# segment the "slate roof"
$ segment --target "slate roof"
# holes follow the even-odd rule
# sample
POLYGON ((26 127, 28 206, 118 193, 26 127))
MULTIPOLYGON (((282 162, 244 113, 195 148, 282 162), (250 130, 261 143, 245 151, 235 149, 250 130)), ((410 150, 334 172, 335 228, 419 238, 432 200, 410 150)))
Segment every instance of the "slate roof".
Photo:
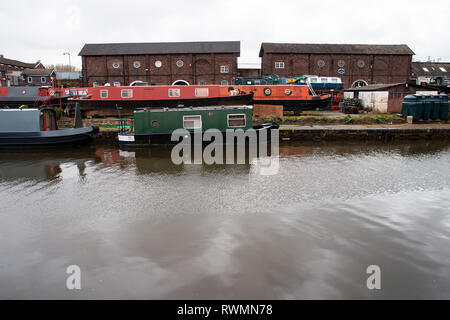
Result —
POLYGON ((23 72, 26 76, 52 76, 50 75, 55 72, 54 71, 53 69, 24 69, 23 72))
POLYGON ((32 63, 27 63, 16 60, 9 59, 1 57, 0 58, 0 64, 16 66, 26 68, 35 68, 39 63, 40 62, 32 63))
POLYGON ((417 84, 403 82, 403 83, 382 84, 377 84, 364 86, 356 88, 350 88, 343 90, 347 92, 364 91, 382 91, 387 90, 394 87, 401 86, 405 86, 407 85, 411 87, 427 89, 429 88, 419 85, 415 85, 417 84))
POLYGON ((444 62, 440 63, 432 62, 413 62, 412 65, 412 70, 413 74, 417 77, 450 77, 450 63, 446 63, 444 62), (427 68, 428 72, 423 69, 423 68, 427 68))
POLYGON ((356 44, 304 44, 282 43, 262 43, 259 55, 261 58, 264 52, 267 53, 292 53, 315 54, 350 54, 373 55, 371 54, 380 55, 414 55, 415 53, 406 45, 378 45, 356 44))
POLYGON ((175 42, 153 43, 120 43, 98 44, 85 44, 79 55, 84 56, 122 55, 162 54, 179 54, 202 53, 240 53, 240 41, 222 41, 218 42, 175 42))

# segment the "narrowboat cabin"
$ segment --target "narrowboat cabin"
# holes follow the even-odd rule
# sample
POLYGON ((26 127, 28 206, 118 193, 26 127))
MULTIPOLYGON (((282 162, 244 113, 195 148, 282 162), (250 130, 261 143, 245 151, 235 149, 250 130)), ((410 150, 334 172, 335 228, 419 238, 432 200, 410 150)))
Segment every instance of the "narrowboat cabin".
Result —
POLYGON ((0 109, 0 146, 20 146, 43 145, 59 145, 83 142, 91 139, 95 129, 94 127, 76 128, 70 129, 58 130, 56 114, 53 108, 44 108, 42 109, 0 109))
POLYGON ((173 132, 178 129, 184 129, 192 134, 195 132, 204 132, 209 129, 215 129, 224 134, 229 130, 242 129, 244 132, 250 129, 254 129, 258 132, 265 130, 278 129, 278 125, 274 123, 253 127, 253 120, 252 118, 253 106, 212 106, 211 107, 181 108, 148 109, 138 110, 134 111, 134 131, 127 132, 123 131, 119 132, 118 140, 121 145, 136 146, 145 146, 157 144, 175 144, 171 140, 173 132))

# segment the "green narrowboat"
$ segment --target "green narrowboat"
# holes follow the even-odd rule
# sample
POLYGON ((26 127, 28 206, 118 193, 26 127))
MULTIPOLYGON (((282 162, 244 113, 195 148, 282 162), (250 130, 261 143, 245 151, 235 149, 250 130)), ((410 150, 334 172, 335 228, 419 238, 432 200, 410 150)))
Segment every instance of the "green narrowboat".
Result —
POLYGON ((125 131, 127 127, 123 124, 119 133, 118 140, 121 145, 133 146, 143 146, 157 144, 174 144, 178 141, 172 141, 172 133, 178 129, 183 129, 192 134, 195 132, 204 132, 210 129, 216 129, 225 134, 229 130, 233 130, 240 129, 244 131, 251 129, 258 131, 265 130, 278 129, 277 123, 265 124, 253 127, 253 106, 210 106, 210 107, 149 109, 140 109, 134 111, 134 130, 129 131, 125 131))

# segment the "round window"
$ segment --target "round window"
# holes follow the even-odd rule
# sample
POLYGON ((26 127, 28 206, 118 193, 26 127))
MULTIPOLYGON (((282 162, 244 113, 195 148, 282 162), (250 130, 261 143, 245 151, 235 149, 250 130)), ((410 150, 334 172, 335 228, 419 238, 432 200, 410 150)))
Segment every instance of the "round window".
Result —
POLYGON ((343 60, 339 60, 338 62, 338 66, 341 68, 343 68, 345 65, 345 61, 343 60))
POLYGON ((160 68, 162 66, 162 62, 158 60, 158 61, 155 62, 155 67, 160 68))
POLYGON ((318 62, 318 66, 321 68, 325 67, 325 61, 323 60, 319 60, 318 62))
POLYGON ((155 121, 152 121, 152 126, 155 127, 159 126, 159 122, 157 120, 153 120, 155 121))
POLYGON ((26 94, 26 90, 22 90, 21 92, 23 96, 24 95, 26 94))
POLYGON ((141 63, 138 61, 134 61, 133 65, 135 69, 136 68, 137 69, 141 67, 141 63))
POLYGON ((359 60, 357 64, 359 68, 364 68, 365 66, 365 62, 363 60, 359 60))
POLYGON ((113 62, 112 66, 114 67, 112 68, 118 69, 120 66, 119 62, 113 62))
POLYGON ((177 67, 181 68, 182 66, 183 68, 184 62, 182 60, 178 60, 176 63, 177 67))

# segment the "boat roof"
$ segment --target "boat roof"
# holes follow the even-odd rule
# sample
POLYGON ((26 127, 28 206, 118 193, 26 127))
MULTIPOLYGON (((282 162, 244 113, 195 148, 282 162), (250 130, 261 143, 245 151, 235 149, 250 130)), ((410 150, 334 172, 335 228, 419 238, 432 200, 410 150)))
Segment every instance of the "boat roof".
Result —
POLYGON ((189 107, 167 108, 163 108, 153 109, 145 108, 137 109, 133 112, 163 112, 196 111, 205 111, 222 110, 249 109, 253 109, 253 106, 243 105, 239 106, 215 106, 193 107, 189 107))

